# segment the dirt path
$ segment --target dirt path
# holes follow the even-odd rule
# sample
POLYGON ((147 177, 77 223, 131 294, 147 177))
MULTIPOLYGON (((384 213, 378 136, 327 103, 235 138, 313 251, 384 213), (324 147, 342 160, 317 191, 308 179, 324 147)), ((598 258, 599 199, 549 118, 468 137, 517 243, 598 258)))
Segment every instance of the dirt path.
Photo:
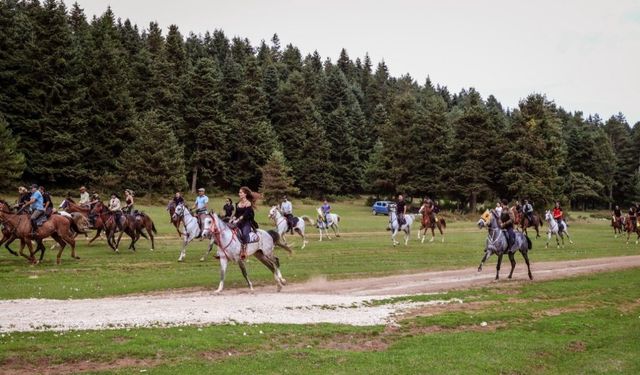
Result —
MULTIPOLYGON (((302 324, 326 322, 359 325, 386 324, 393 321, 395 315, 410 308, 427 304, 404 303, 372 306, 367 302, 396 295, 431 293, 457 289, 480 287, 493 283, 496 268, 491 264, 480 273, 474 268, 419 273, 373 278, 329 281, 322 279, 315 279, 308 282, 285 287, 282 293, 274 293, 275 287, 260 287, 252 294, 245 289, 228 290, 221 295, 213 295, 211 290, 189 291, 176 291, 133 296, 78 300, 56 300, 34 299, 0 301, 0 332, 45 330, 96 329, 149 326, 168 326, 192 324, 239 323, 277 323, 302 324)), ((532 268, 535 281, 563 278, 571 276, 627 268, 640 267, 640 256, 627 256, 553 262, 536 262, 532 268)), ((505 279, 497 284, 506 287, 511 283, 529 282, 524 264, 519 260, 513 281, 507 281, 509 266, 504 264, 502 274, 505 279)), ((451 302, 443 294, 443 300, 429 302, 428 304, 460 303, 459 299, 451 302)))

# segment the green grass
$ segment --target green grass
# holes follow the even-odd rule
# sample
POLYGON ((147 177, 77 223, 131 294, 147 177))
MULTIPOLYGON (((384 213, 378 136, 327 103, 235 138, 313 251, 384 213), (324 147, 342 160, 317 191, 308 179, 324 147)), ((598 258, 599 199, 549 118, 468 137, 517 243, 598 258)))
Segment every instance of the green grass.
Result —
POLYGON ((640 270, 633 269, 558 280, 455 292, 468 304, 464 310, 425 313, 400 321, 400 327, 353 327, 337 325, 280 325, 222 326, 86 331, 5 334, 0 340, 0 364, 9 370, 39 363, 40 368, 64 364, 70 368, 87 361, 105 372, 130 373, 142 370, 156 374, 195 373, 310 373, 314 374, 335 373, 438 373, 575 374, 640 373, 640 270), (483 321, 488 323, 487 328, 479 325, 483 321))
MULTIPOLYGON (((202 287, 213 288, 218 283, 218 263, 211 257, 204 263, 198 260, 207 248, 207 241, 195 241, 188 245, 186 263, 177 263, 181 244, 163 206, 139 206, 154 219, 159 232, 155 252, 149 251, 150 243, 141 238, 136 254, 126 249, 130 240, 125 235, 119 254, 112 253, 102 238, 88 248, 84 239, 79 237, 77 250, 80 260, 71 260, 69 248, 64 250, 61 266, 55 265, 55 251, 47 250, 44 262, 36 266, 28 265, 23 257, 14 257, 4 250, 0 250, 0 299, 31 298, 54 298, 58 299, 98 297, 188 287, 202 287)), ((421 244, 416 239, 418 224, 414 226, 409 246, 391 247, 390 235, 385 230, 388 218, 384 216, 373 216, 360 200, 352 203, 336 203, 332 205, 334 212, 340 214, 343 237, 319 243, 316 228, 308 228, 310 242, 306 249, 300 251, 301 239, 289 239, 296 243, 295 254, 289 257, 283 250, 277 250, 281 260, 283 274, 289 281, 298 282, 320 275, 331 278, 363 277, 426 270, 439 270, 475 266, 479 263, 486 233, 475 226, 475 219, 449 221, 446 241, 421 244)), ((622 239, 614 240, 609 224, 606 220, 582 219, 571 223, 570 230, 575 243, 562 249, 544 249, 545 239, 535 239, 531 257, 534 269, 537 261, 563 260, 610 256, 633 255, 640 253, 640 246, 626 245, 622 239)), ((247 268, 255 285, 272 285, 272 278, 268 270, 252 259, 247 268)), ((245 283, 237 267, 232 265, 227 275, 226 288, 245 288, 245 283)), ((262 205, 258 211, 258 220, 262 228, 273 228, 267 217, 268 207, 262 205)), ((297 215, 314 215, 314 207, 294 201, 297 215)), ((220 196, 211 201, 211 207, 222 207, 223 201, 220 196)), ((494 266, 496 258, 492 256, 486 267, 487 273, 494 266)))

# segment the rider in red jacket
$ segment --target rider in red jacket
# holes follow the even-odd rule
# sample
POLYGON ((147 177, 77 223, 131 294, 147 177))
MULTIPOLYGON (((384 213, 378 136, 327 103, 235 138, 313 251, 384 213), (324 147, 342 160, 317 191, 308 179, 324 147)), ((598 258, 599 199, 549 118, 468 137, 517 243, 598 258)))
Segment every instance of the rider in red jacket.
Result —
POLYGON ((564 227, 565 223, 564 224, 563 213, 562 209, 560 206, 560 202, 556 202, 553 211, 553 217, 559 225, 564 227))

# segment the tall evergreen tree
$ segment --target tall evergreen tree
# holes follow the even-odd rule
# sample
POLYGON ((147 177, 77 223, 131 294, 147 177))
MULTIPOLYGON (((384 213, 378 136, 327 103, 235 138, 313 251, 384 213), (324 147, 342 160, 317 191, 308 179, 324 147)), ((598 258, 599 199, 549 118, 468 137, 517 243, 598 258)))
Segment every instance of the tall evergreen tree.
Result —
POLYGON ((0 176, 4 176, 0 181, 0 188, 8 188, 10 184, 17 181, 21 178, 26 166, 24 155, 18 151, 18 141, 11 132, 4 118, 0 114, 0 160, 3 160, 0 164, 0 176))
POLYGON ((282 196, 286 194, 298 194, 298 189, 294 186, 294 179, 289 175, 290 171, 290 168, 286 163, 284 156, 280 151, 274 151, 265 165, 261 168, 262 176, 262 180, 260 190, 262 193, 267 204, 272 205, 279 203, 282 196))

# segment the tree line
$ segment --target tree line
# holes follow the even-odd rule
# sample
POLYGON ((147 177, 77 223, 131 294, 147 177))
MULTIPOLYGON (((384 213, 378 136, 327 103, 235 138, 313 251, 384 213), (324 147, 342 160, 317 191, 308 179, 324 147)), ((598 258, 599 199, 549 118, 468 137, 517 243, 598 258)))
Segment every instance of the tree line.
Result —
POLYGON ((525 97, 516 108, 506 110, 492 94, 484 98, 474 87, 451 94, 446 86, 434 85, 428 77, 421 83, 409 75, 392 77, 384 61, 374 65, 368 55, 353 60, 344 48, 335 62, 314 52, 305 56, 292 43, 282 47, 277 34, 255 46, 245 37, 228 38, 222 30, 184 36, 174 24, 165 33, 155 21, 143 28, 116 17, 110 9, 89 20, 77 3, 68 8, 58 0, 34 1, 0 0, 0 177, 4 189, 17 180, 35 181, 59 188, 88 184, 105 188, 132 188, 142 192, 160 192, 204 186, 227 190, 245 185, 258 190, 265 171, 282 175, 293 191, 303 196, 340 195, 366 193, 390 195, 395 193, 453 199, 475 208, 476 203, 497 197, 526 198, 542 203, 558 199, 581 208, 640 201, 640 125, 631 126, 620 112, 605 121, 597 115, 569 112, 537 92, 525 97))

